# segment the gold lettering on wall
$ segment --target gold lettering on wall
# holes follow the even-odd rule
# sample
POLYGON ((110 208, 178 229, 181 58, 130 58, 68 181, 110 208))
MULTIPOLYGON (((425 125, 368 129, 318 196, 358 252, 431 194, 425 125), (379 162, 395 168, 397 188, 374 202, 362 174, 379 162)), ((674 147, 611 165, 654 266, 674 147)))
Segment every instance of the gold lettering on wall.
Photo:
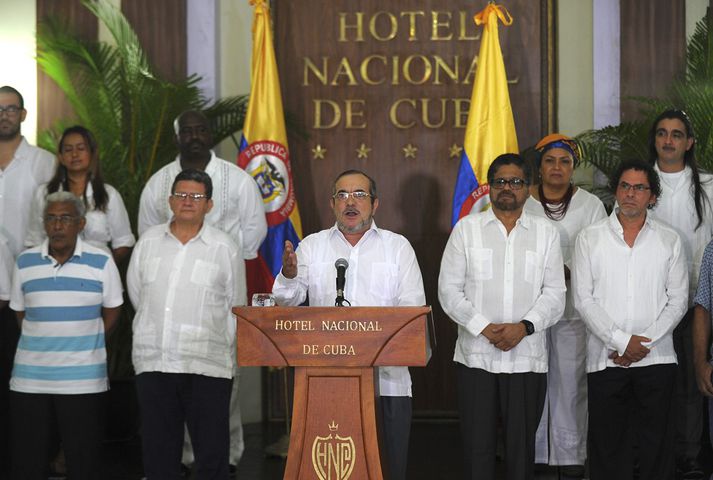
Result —
POLYGON ((414 41, 418 40, 417 31, 417 16, 424 17, 426 12, 420 11, 404 11, 406 12, 401 12, 400 16, 403 17, 405 16, 408 17, 409 25, 409 34, 408 41, 414 41))
POLYGON ((360 68, 360 74, 364 82, 369 85, 378 85, 383 83, 386 79, 383 77, 378 80, 373 80, 369 75, 369 66, 372 60, 377 60, 381 62, 385 67, 389 61, 385 56, 381 55, 370 55, 365 58, 362 62, 360 68))
MULTIPOLYGON (((462 51, 468 53, 445 56, 438 53, 411 53, 402 50, 396 54, 373 53, 360 58, 352 53, 341 56, 302 57, 302 87, 367 87, 380 88, 407 85, 419 86, 472 85, 479 61, 474 48, 468 47, 462 51)), ((381 10, 374 13, 356 12, 338 12, 338 42, 389 42, 399 37, 410 42, 427 40, 433 42, 463 41, 472 42, 480 39, 480 32, 473 23, 472 14, 466 11, 422 10, 388 11, 381 10)), ((398 98, 388 105, 388 119, 395 128, 405 130, 420 126, 434 130, 446 127, 461 129, 466 127, 470 99, 435 95, 431 89, 426 95, 413 98, 398 98)), ((330 94, 322 93, 312 100, 313 112, 312 129, 327 130, 341 127, 350 130, 367 129, 369 106, 366 98, 344 98, 345 94, 338 94, 332 99, 330 94)), ((359 91, 346 97, 369 96, 359 91)), ((519 82, 517 76, 510 84, 519 82)))
POLYGON ((363 12, 357 12, 354 14, 356 18, 352 24, 348 23, 348 19, 349 13, 341 12, 338 14, 339 18, 339 42, 345 42, 349 41, 347 38, 347 31, 355 30, 355 35, 353 40, 357 42, 364 42, 363 31, 363 12))
POLYGON ((452 39, 453 35, 450 29, 450 25, 451 13, 442 11, 431 11, 432 19, 431 41, 447 41, 452 39), (442 30, 448 31, 447 35, 442 35, 442 30), (445 17, 445 22, 440 20, 445 17), (440 28, 445 26, 445 29, 440 28))
POLYGON ((470 99, 464 98, 457 98, 452 100, 454 104, 455 109, 453 126, 456 128, 465 128, 467 121, 468 112, 470 107, 470 99))
POLYGON ((467 26, 470 26, 474 29, 473 15, 467 12, 463 11, 459 11, 459 16, 460 24, 458 40, 465 41, 471 41, 480 40, 480 32, 473 35, 468 35, 468 31, 467 26))
POLYGON ((396 37, 398 30, 398 22, 396 16, 391 13, 383 11, 379 11, 372 16, 369 22, 369 32, 374 39, 384 42, 392 40, 396 37), (386 16, 390 29, 386 35, 380 35, 377 31, 377 23, 379 18, 385 16, 386 16))
MULTIPOLYGON (((336 127, 341 122, 341 110, 338 103, 332 100, 326 99, 313 99, 314 113, 314 117, 313 128, 318 129, 328 129, 336 127), (331 122, 323 124, 324 120, 322 113, 324 106, 326 111, 331 111, 331 122)), ((325 115, 324 117, 329 118, 325 115)))
POLYGON ((364 121, 364 112, 365 100, 357 100, 349 99, 345 101, 345 128, 350 129, 363 129, 367 127, 367 123, 364 121), (362 123, 356 124, 354 118, 361 119, 362 123))
POLYGON ((403 98, 395 101, 392 105, 390 109, 389 116, 392 124, 398 128, 403 129, 408 129, 414 127, 416 124, 415 120, 408 123, 403 123, 398 117, 398 112, 399 108, 402 104, 406 104, 411 106, 414 111, 416 107, 416 103, 414 99, 403 98))

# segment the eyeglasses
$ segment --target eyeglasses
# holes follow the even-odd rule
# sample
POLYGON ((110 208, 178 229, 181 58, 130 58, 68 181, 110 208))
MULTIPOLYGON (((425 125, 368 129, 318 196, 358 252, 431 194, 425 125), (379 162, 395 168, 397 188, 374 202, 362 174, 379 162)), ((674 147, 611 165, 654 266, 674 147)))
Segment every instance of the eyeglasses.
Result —
POLYGON ((650 187, 643 184, 636 184, 632 185, 626 182, 620 182, 618 186, 618 187, 623 190, 623 191, 628 192, 633 189, 634 193, 639 193, 644 192, 651 189, 650 187))
POLYGON ((511 190, 520 190, 528 183, 524 180, 518 177, 509 179, 499 178, 494 179, 490 184, 492 188, 500 190, 505 188, 505 185, 509 185, 511 190))
POLYGON ((46 215, 43 220, 46 225, 53 225, 58 223, 64 226, 68 226, 75 222, 80 217, 68 215, 46 215))
POLYGON ((371 196, 371 194, 367 192, 359 190, 359 191, 350 192, 340 191, 334 194, 333 197, 335 200, 346 201, 351 197, 356 201, 361 201, 365 200, 371 196))
POLYGON ((0 115, 1 117, 3 113, 6 113, 8 117, 13 117, 17 115, 22 109, 18 106, 14 105, 10 105, 5 107, 0 106, 0 115))
POLYGON ((193 202, 196 203, 203 199, 208 199, 208 195, 206 194, 189 193, 181 192, 174 192, 171 196, 179 200, 184 200, 189 199, 193 202))

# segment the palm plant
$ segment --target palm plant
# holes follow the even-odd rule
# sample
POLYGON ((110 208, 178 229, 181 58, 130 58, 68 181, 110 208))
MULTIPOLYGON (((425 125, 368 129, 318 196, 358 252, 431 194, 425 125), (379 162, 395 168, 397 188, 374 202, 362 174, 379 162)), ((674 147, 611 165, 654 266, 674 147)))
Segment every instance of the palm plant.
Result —
POLYGON ((648 134, 651 125, 659 113, 667 109, 674 108, 685 110, 693 125, 696 137, 696 157, 700 167, 713 172, 713 21, 709 8, 704 18, 697 23, 695 31, 687 46, 686 73, 679 78, 675 79, 661 98, 638 97, 634 98, 641 106, 641 114, 638 120, 585 132, 577 137, 583 151, 584 160, 598 169, 608 177, 622 160, 629 159, 648 160, 648 134))
MULTIPOLYGON (((172 160, 177 152, 174 140, 173 119, 187 109, 202 109, 213 125, 214 142, 218 143, 242 128, 248 96, 229 97, 209 105, 197 87, 198 76, 192 75, 180 81, 172 82, 162 78, 148 60, 135 32, 118 8, 105 0, 82 0, 83 4, 105 25, 113 37, 114 45, 83 39, 56 18, 47 18, 40 23, 37 34, 38 65, 62 90, 75 112, 77 119, 62 119, 50 130, 41 132, 38 144, 51 151, 55 151, 59 135, 68 124, 80 123, 94 132, 100 148, 104 177, 121 193, 134 226, 137 218, 140 193, 146 181, 159 168, 172 160)), ((125 307, 124 319, 112 336, 108 344, 110 373, 113 378, 130 376, 131 372, 130 352, 131 336, 129 308, 125 307)))

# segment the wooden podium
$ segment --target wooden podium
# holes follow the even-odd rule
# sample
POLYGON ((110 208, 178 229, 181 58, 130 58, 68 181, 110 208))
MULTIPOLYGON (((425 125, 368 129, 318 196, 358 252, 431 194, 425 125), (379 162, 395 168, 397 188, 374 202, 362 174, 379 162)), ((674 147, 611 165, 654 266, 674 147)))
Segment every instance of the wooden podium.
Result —
POLYGON ((430 307, 240 307, 232 309, 237 317, 238 365, 243 366, 295 367, 295 383, 292 424, 285 479, 334 480, 362 479, 381 480, 382 476, 375 407, 379 379, 374 376, 374 366, 425 366, 427 362, 427 335, 426 322, 430 307))

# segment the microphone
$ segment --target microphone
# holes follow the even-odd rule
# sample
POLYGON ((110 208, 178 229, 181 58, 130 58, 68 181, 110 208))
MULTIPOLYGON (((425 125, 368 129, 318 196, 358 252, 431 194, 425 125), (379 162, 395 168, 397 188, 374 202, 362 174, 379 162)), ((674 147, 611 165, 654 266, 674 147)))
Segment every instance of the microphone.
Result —
POLYGON ((337 271, 336 284, 337 296, 335 300, 335 306, 343 306, 343 303, 346 301, 344 297, 345 280, 345 272, 349 265, 347 260, 343 258, 338 258, 335 263, 335 267, 337 271))

